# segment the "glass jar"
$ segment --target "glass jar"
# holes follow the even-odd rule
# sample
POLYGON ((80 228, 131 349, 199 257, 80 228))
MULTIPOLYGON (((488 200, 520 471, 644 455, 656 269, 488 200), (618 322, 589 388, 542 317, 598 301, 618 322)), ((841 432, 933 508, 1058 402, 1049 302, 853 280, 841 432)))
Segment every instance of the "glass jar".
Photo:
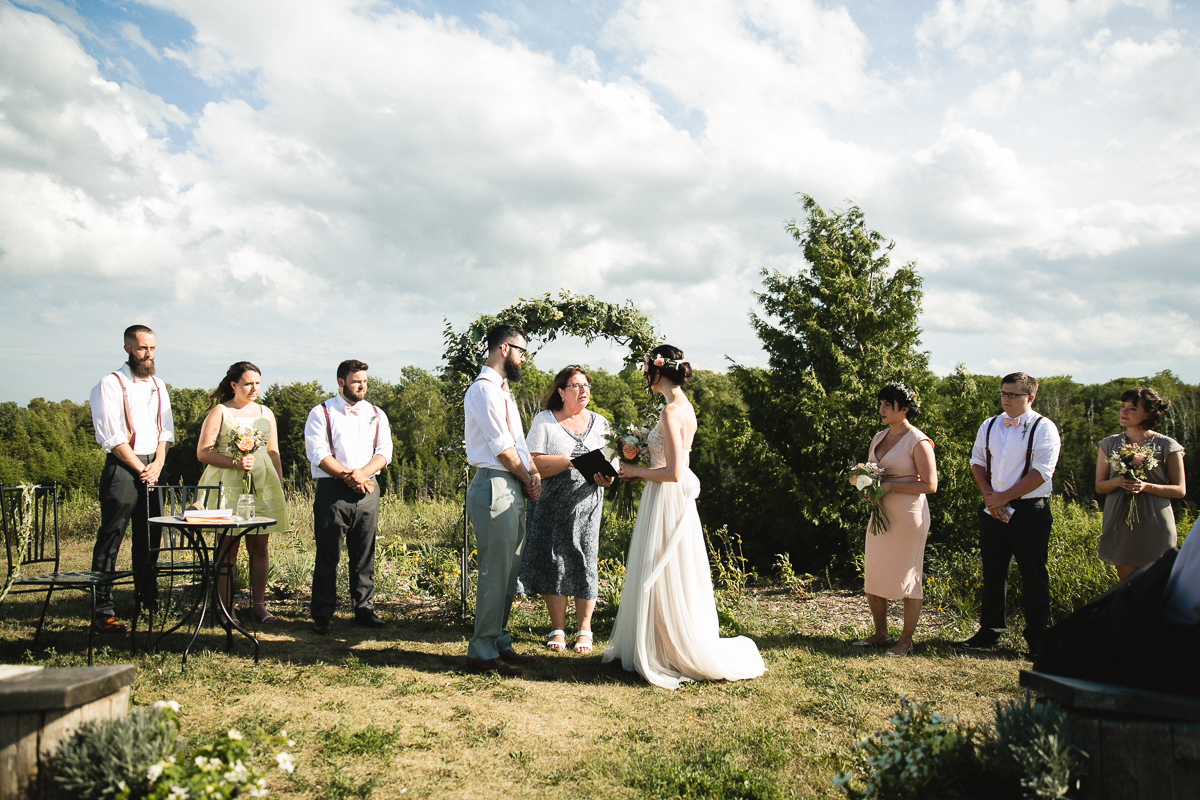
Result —
POLYGON ((243 521, 248 521, 254 518, 255 514, 255 502, 253 494, 239 494, 236 510, 236 514, 237 518, 243 521))

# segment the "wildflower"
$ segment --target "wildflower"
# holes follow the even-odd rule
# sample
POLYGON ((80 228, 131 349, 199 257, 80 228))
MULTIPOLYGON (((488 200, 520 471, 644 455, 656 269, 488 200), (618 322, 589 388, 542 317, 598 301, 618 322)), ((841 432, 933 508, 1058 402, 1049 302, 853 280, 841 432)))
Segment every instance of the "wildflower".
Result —
MULTIPOLYGON (((165 700, 158 700, 152 706, 152 708, 157 709, 167 708, 177 714, 180 710, 180 705, 177 701, 171 700, 163 701, 165 700)), ((161 668, 159 672, 161 675, 161 668)))
POLYGON ((281 752, 275 755, 275 759, 281 772, 288 774, 292 774, 295 769, 295 758, 289 752, 281 752))
POLYGON ((147 770, 147 781, 151 783, 156 782, 163 772, 165 764, 166 763, 162 761, 159 762, 150 766, 147 770))
POLYGON ((228 732, 228 738, 235 741, 244 739, 241 733, 235 729, 231 728, 228 732))

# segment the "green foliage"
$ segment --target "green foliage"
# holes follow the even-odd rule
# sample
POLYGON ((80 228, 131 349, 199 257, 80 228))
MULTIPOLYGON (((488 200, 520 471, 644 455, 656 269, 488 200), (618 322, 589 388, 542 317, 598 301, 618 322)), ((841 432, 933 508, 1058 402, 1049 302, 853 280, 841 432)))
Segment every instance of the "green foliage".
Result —
POLYGON ((205 389, 175 389, 168 385, 174 425, 175 441, 168 451, 162 477, 164 482, 191 485, 198 484, 204 465, 199 462, 196 455, 201 425, 211 408, 211 402, 205 389))
POLYGON ((57 481, 67 490, 82 490, 95 493, 105 456, 95 444, 89 404, 75 404, 67 399, 58 404, 35 397, 24 409, 11 402, 0 403, 0 482, 7 486, 57 481))
POLYGON ((832 477, 845 463, 860 459, 878 424, 876 393, 885 381, 900 378, 926 396, 933 383, 925 353, 918 351, 921 280, 911 264, 892 270, 888 255, 892 245, 867 227, 858 207, 829 215, 806 194, 802 201, 808 217, 801 227, 794 219, 786 228, 803 249, 807 266, 792 275, 763 271, 764 291, 756 295, 766 316, 752 315, 752 324, 768 355, 770 371, 734 366, 730 374, 741 391, 753 430, 760 434, 788 473, 782 487, 793 492, 796 514, 762 519, 754 531, 742 530, 747 537, 770 537, 776 552, 786 548, 800 554, 802 567, 812 570, 830 562, 848 570, 865 524, 865 514, 848 484, 832 477))
POLYGON ((261 396, 261 403, 271 409, 277 421, 281 461, 284 477, 294 483, 307 481, 311 472, 304 445, 304 427, 308 414, 316 405, 333 395, 323 389, 317 380, 306 383, 296 382, 288 384, 272 384, 261 396))
MULTIPOLYGON (((144 796, 158 800, 176 800, 180 798, 212 798, 216 800, 228 800, 235 797, 262 797, 268 794, 264 773, 254 763, 251 757, 250 743, 237 729, 230 729, 226 735, 196 749, 182 759, 168 757, 151 766, 145 778, 150 782, 149 792, 144 796)), ((274 756, 275 764, 285 775, 294 772, 294 760, 290 753, 277 749, 295 744, 286 738, 286 731, 281 731, 278 736, 260 737, 263 743, 274 747, 277 751, 274 756)), ((131 790, 118 794, 116 800, 137 796, 131 790)))
POLYGON ((75 735, 60 742, 53 758, 54 779, 67 795, 82 800, 99 800, 112 797, 125 790, 132 799, 146 796, 147 772, 155 765, 173 757, 177 748, 177 727, 172 713, 163 708, 135 708, 127 716, 110 720, 87 722, 80 726, 75 735))
POLYGON ((652 756, 640 760, 626 776, 626 785, 642 797, 718 800, 774 800, 791 796, 765 773, 759 770, 737 766, 731 752, 708 744, 700 744, 682 757, 652 756))
POLYGON ((951 716, 936 713, 931 706, 902 699, 900 709, 891 719, 893 731, 875 733, 859 741, 855 748, 860 760, 860 776, 844 772, 834 779, 834 784, 853 800, 876 797, 880 800, 916 800, 931 797, 977 770, 974 729, 955 724, 951 716), (861 790, 851 786, 856 779, 862 782, 861 790))
POLYGON ((1057 800, 1079 785, 1079 780, 1086 771, 1086 754, 1071 744, 1069 719, 1065 710, 1050 699, 1038 704, 1027 690, 1021 698, 997 702, 995 728, 985 735, 980 751, 985 770, 1008 784, 1018 786, 1022 797, 1057 800))
POLYGON ((545 342, 554 341, 559 335, 578 336, 589 345, 598 338, 607 338, 629 347, 630 351, 624 360, 627 366, 635 366, 643 355, 659 343, 658 335, 644 314, 631 303, 620 305, 600 301, 593 297, 561 291, 556 299, 549 294, 505 307, 496 315, 481 315, 462 332, 456 334, 447 322, 444 333, 446 348, 444 356, 450 373, 456 375, 463 387, 473 379, 486 359, 486 333, 497 324, 508 324, 522 328, 529 338, 538 338, 545 342))

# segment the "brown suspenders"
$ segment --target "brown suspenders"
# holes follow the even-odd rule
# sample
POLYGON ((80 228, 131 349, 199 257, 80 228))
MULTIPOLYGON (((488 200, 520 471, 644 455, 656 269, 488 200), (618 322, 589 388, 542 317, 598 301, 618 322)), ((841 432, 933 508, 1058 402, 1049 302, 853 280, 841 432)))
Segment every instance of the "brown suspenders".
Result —
MULTIPOLYGON (((1039 415, 1032 425, 1028 433, 1028 443, 1024 468, 1020 477, 1024 478, 1031 470, 1034 441, 1034 435, 1043 417, 1039 415)), ((992 477, 991 467, 992 457, 990 446, 990 435, 992 428, 999 416, 995 416, 989 420, 985 435, 985 447, 986 475, 990 486, 992 477)))
MULTIPOLYGON (((330 450, 330 454, 333 455, 334 448, 330 413, 325 401, 321 405, 324 412, 327 434, 330 450)), ((380 433, 381 421, 379 415, 381 413, 378 408, 372 405, 372 407, 376 415, 376 419, 375 434, 373 444, 373 453, 378 447, 380 433)))
MULTIPOLYGON (((136 439, 136 432, 133 426, 130 403, 126 386, 118 370, 112 373, 117 379, 121 388, 126 425, 128 436, 128 443, 131 448, 135 447, 136 439)), ((162 423, 162 394, 163 390, 156 378, 150 377, 158 393, 157 429, 160 436, 163 430, 162 423)))

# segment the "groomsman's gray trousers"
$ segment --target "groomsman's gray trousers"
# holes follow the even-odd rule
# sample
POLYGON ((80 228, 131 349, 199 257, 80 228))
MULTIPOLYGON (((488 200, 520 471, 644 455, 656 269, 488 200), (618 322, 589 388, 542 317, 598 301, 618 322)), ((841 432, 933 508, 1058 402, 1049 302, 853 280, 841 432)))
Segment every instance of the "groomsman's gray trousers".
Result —
POLYGON ((478 579, 474 633, 467 650, 470 658, 482 661, 498 657, 499 651, 512 650, 512 639, 506 628, 516 590, 525 533, 525 498, 521 482, 508 471, 495 469, 478 469, 466 493, 467 512, 475 531, 477 543, 478 579))
POLYGON ((377 484, 371 493, 364 495, 357 493, 339 479, 318 479, 314 503, 314 526, 316 553, 312 583, 311 616, 315 619, 330 619, 336 609, 336 574, 344 539, 348 553, 349 594, 354 612, 373 610, 375 544, 379 509, 379 490, 377 484))

